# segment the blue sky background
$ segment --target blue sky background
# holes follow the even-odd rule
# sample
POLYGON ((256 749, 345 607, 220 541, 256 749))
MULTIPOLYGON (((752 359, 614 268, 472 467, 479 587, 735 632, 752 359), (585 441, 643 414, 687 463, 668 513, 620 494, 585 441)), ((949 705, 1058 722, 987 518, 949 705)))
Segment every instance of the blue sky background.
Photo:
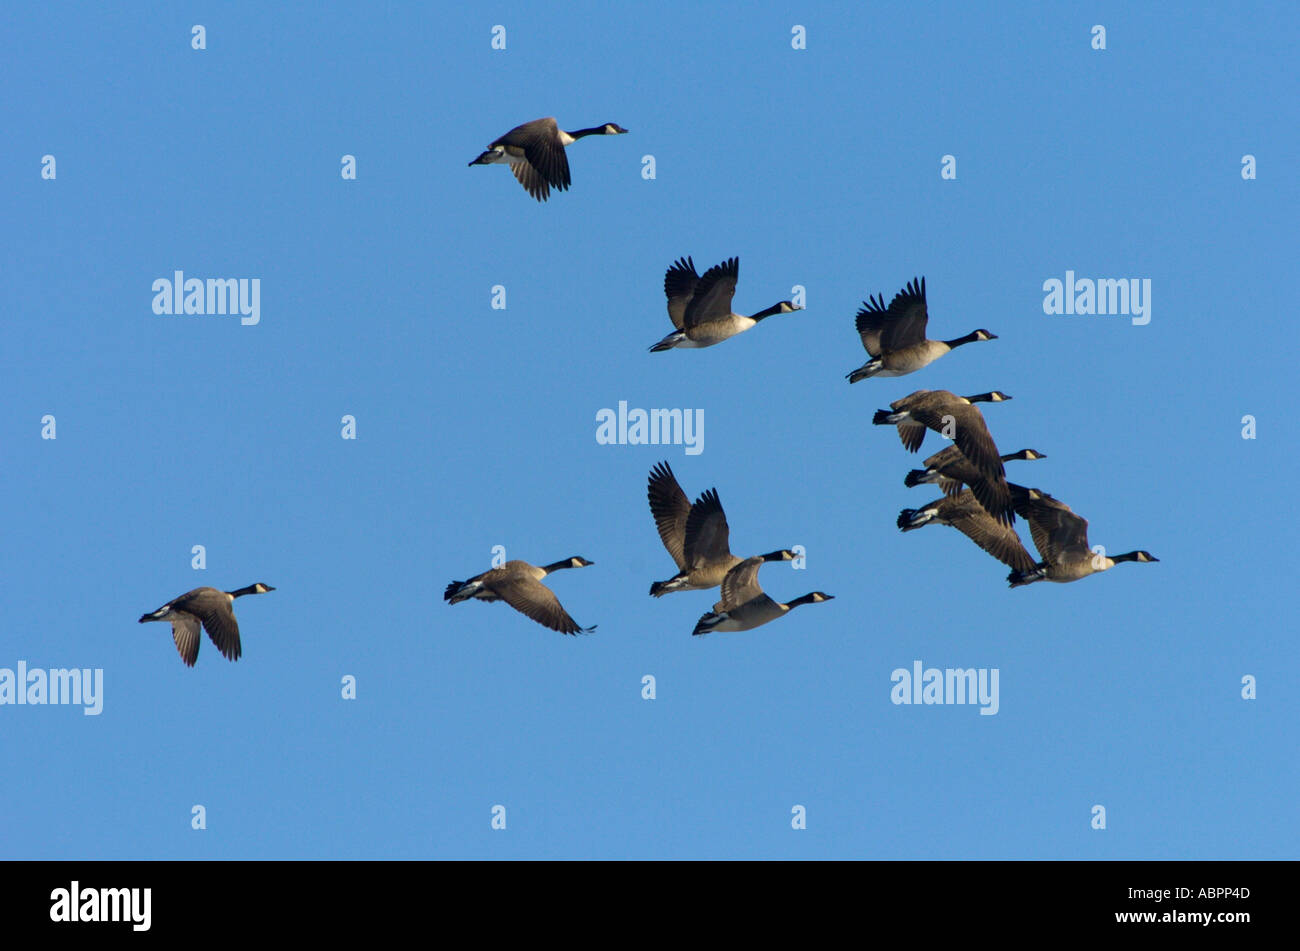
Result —
POLYGON ((1297 20, 1293 4, 1191 5, 1175 15, 1118 4, 881 5, 450 6, 8 4, 0 11, 4 297, 0 431, 5 473, 0 666, 103 667, 105 710, 1 706, 0 856, 24 858, 570 857, 1295 858, 1297 851, 1295 516, 1286 496, 1298 462, 1291 400, 1295 357, 1297 20), (900 535, 894 518, 937 494, 901 485, 912 458, 870 413, 919 387, 1014 395, 985 413, 1004 453, 1031 446, 1049 456, 1008 473, 1071 504, 1110 553, 1145 547, 1161 559, 1076 583, 1007 590, 1006 570, 949 528, 900 535), (750 633, 689 636, 714 594, 647 597, 649 583, 674 574, 644 501, 647 470, 666 457, 690 496, 718 487, 740 555, 802 544, 808 567, 767 566, 763 586, 781 601, 819 589, 837 597, 750 633), (661 292, 664 268, 687 253, 703 268, 739 255, 738 311, 754 312, 806 286, 808 307, 706 351, 645 352, 670 329, 661 292), (870 292, 890 297, 913 275, 926 275, 935 338, 985 327, 999 335, 905 379, 843 380, 864 359, 852 315, 870 292), (537 564, 583 554, 594 567, 553 577, 553 590, 592 637, 562 638, 500 604, 444 605, 443 586, 489 568, 493 545, 537 564), (614 120, 632 134, 584 140, 569 152, 574 187, 538 205, 503 170, 465 164, 514 124, 549 114, 570 130, 614 120), (230 589, 261 580, 279 590, 238 603, 245 657, 231 665, 205 636, 196 669, 182 666, 165 625, 137 625, 137 616, 202 583, 230 589), (261 322, 153 315, 151 283, 179 268, 189 276, 261 278, 261 322), (999 667, 1001 708, 892 705, 890 672, 920 659, 926 666, 999 667), (1043 315, 1043 281, 1077 275, 1152 280, 1152 321, 1043 315), (704 409, 704 448, 597 445, 597 410, 631 405, 704 409), (507 806, 507 831, 489 829, 492 805, 507 806), (357 156, 358 180, 340 179, 342 155, 357 156), (358 678, 358 700, 339 699, 344 674, 358 678), (957 156, 957 181, 940 179, 942 155, 957 156), (1242 155, 1257 156, 1258 180, 1242 181, 1242 155), (507 26, 507 50, 490 49, 492 25, 507 26), (790 49, 792 25, 807 26, 807 50, 790 49), (193 544, 207 546, 207 570, 190 569, 193 544), (1095 23, 1108 27, 1106 51, 1089 48, 1095 23), (1089 828, 1093 804, 1107 807, 1107 830, 1089 828), (358 439, 340 439, 342 415, 357 417, 358 439), (189 48, 194 23, 207 27, 207 50, 189 48), (44 414, 57 417, 57 441, 39 438, 44 414), (792 805, 807 807, 807 830, 790 829, 792 805), (190 829, 192 805, 206 806, 208 829, 190 829), (1246 674, 1259 678, 1258 700, 1239 697, 1246 674), (641 699, 642 675, 657 677, 657 700, 641 699), (1241 439, 1243 415, 1257 416, 1258 439, 1241 439), (57 180, 40 179, 44 154, 57 157, 57 180), (494 284, 507 287, 507 309, 489 308, 494 284))

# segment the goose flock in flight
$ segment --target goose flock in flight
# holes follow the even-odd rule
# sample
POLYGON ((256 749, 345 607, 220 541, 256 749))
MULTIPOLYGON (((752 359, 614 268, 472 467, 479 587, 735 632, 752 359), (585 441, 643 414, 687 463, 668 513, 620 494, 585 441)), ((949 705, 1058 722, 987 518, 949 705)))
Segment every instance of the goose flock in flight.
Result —
MULTIPOLYGON (((1148 551, 1138 550, 1111 557, 1090 547, 1086 521, 1048 493, 1007 481, 1004 462, 1042 460, 1046 455, 1032 448, 1002 455, 977 404, 1002 402, 1012 398, 998 390, 964 397, 942 390, 921 389, 900 398, 874 413, 873 424, 895 426, 904 448, 916 454, 930 429, 952 441, 903 478, 906 487, 935 483, 944 495, 920 508, 902 510, 896 526, 906 533, 933 523, 954 527, 989 555, 1011 568, 1007 580, 1012 589, 1040 581, 1073 582, 1125 562, 1157 562, 1148 551), (1014 527, 1016 514, 1027 522, 1039 559, 1030 556, 1014 527)), ((795 559, 792 548, 742 558, 731 551, 730 528, 716 488, 705 489, 692 503, 666 461, 652 467, 646 488, 650 512, 660 540, 678 569, 672 577, 650 585, 650 596, 719 589, 720 598, 695 624, 692 635, 750 630, 785 616, 796 607, 829 601, 833 596, 817 590, 783 603, 765 594, 757 578, 764 563, 795 559)), ((983 327, 949 340, 929 340, 925 277, 911 279, 886 306, 883 295, 870 295, 855 316, 855 328, 870 360, 846 375, 850 384, 875 377, 901 377, 922 370, 961 346, 999 339, 983 327)), ((754 327, 768 317, 803 309, 786 299, 748 316, 732 311, 739 275, 739 258, 731 257, 699 274, 690 255, 670 264, 663 285, 673 331, 649 348, 651 352, 712 347, 754 327)), ((615 122, 569 132, 560 129, 553 116, 520 124, 490 144, 470 165, 506 164, 527 193, 541 203, 572 184, 566 148, 587 135, 622 135, 629 131, 615 122)), ((451 605, 467 600, 502 601, 544 627, 567 635, 594 631, 575 622, 543 579, 558 571, 590 566, 594 562, 575 556, 539 567, 517 559, 446 587, 443 598, 451 605)), ((232 605, 237 597, 275 590, 261 583, 229 592, 206 587, 191 591, 138 620, 171 622, 176 647, 187 666, 196 662, 202 626, 226 659, 237 660, 242 652, 232 605)))

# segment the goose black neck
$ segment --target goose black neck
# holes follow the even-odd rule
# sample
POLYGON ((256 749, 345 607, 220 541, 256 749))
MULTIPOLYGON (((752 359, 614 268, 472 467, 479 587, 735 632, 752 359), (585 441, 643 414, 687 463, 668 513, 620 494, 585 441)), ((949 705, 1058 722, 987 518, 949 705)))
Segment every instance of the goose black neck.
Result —
POLYGON ((601 126, 573 131, 566 131, 567 135, 574 139, 577 139, 594 134, 605 134, 605 126, 601 126))
POLYGON ((766 309, 752 315, 751 320, 759 321, 773 315, 781 312, 782 303, 778 303, 766 309))
POLYGON ((549 574, 550 573, 556 571, 575 567, 573 558, 569 558, 549 565, 543 566, 542 570, 549 574))
POLYGON ((257 593, 257 584, 247 586, 227 593, 233 598, 237 598, 245 595, 257 593))

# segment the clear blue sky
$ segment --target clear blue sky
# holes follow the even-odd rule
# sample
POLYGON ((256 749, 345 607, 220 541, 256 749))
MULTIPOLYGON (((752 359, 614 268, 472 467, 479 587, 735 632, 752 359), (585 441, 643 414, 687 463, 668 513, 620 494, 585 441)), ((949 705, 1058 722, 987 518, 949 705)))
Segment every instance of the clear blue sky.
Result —
POLYGON ((104 709, 1 706, 0 856, 29 858, 562 857, 1218 858, 1297 856, 1297 715, 1293 411, 1298 198, 1294 4, 1192 5, 1173 15, 1127 5, 723 6, 363 6, 5 5, 2 185, 4 514, 0 665, 104 668, 104 709), (1074 583, 1007 590, 1006 570, 949 528, 900 535, 894 518, 937 494, 901 485, 914 458, 870 414, 918 387, 1014 395, 985 413, 1004 453, 1031 446, 1049 456, 1008 471, 1070 504, 1110 553, 1144 547, 1162 560, 1074 583), (648 584, 674 574, 645 505, 646 474, 666 457, 690 495, 717 486, 741 555, 802 544, 808 566, 767 565, 761 581, 781 601, 818 589, 837 597, 749 633, 689 636, 712 593, 647 597, 648 584), (751 313, 806 287, 808 306, 707 351, 646 352, 670 328, 661 291, 664 268, 688 253, 700 268, 739 255, 738 310, 751 313), (865 359, 852 317, 868 293, 891 295, 916 274, 927 277, 933 337, 997 333, 906 379, 844 380, 865 359), (582 554, 596 565, 554 577, 553 589, 591 637, 560 637, 500 604, 443 604, 442 587, 490 567, 493 545, 536 564, 582 554), (570 129, 617 121, 632 132, 571 148, 572 190, 536 204, 502 168, 465 165, 514 124, 550 114, 570 129), (278 588, 238 603, 245 657, 231 665, 205 636, 196 668, 183 667, 165 626, 135 619, 192 586, 278 588), (174 272, 261 280, 261 319, 155 316, 151 283, 174 272), (1152 321, 1044 315, 1042 285, 1066 274, 1152 280, 1152 321), (999 669, 1001 710, 891 704, 891 671, 913 664, 999 669), (595 414, 617 404, 704 409, 705 449, 597 444, 595 414), (342 676, 357 677, 358 700, 340 699, 342 676), (339 177, 344 154, 357 156, 357 181, 339 177), (493 805, 507 806, 507 830, 489 828, 493 805), (1106 25, 1107 50, 1090 48, 1092 25, 1106 25), (1258 678, 1258 700, 1239 697, 1244 675, 1258 678), (807 830, 790 829, 793 805, 807 807, 807 830), (190 49, 193 24, 206 26, 206 51, 190 49), (206 807, 207 830, 190 829, 192 805, 206 807), (194 544, 206 545, 207 570, 189 567, 194 544), (493 25, 506 26, 507 50, 490 49, 493 25), (807 27, 807 50, 791 49, 793 25, 807 27), (1258 439, 1241 439, 1243 415, 1256 416, 1258 439), (644 674, 657 678, 657 700, 640 698, 644 674), (1094 804, 1106 807, 1107 829, 1089 828, 1094 804))

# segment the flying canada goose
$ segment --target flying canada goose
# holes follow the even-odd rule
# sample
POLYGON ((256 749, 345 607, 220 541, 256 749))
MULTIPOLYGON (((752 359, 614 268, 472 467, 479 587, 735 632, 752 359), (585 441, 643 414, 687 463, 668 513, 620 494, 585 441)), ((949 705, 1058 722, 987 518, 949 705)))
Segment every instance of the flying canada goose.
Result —
POLYGON ((541 625, 565 634, 591 633, 596 627, 581 628, 564 609, 553 592, 541 583, 541 579, 556 571, 589 566, 594 563, 576 556, 539 568, 521 560, 511 560, 498 567, 463 581, 453 581, 445 588, 444 599, 452 605, 471 598, 487 601, 502 600, 541 625))
POLYGON ((703 615, 693 630, 693 635, 701 635, 713 632, 743 631, 755 628, 783 616, 794 608, 804 604, 818 603, 833 599, 831 595, 815 591, 786 603, 777 602, 763 592, 757 579, 759 569, 765 561, 774 560, 768 556, 754 556, 739 563, 726 574, 721 586, 721 600, 715 604, 712 611, 703 615))
POLYGON ((1013 570, 1007 577, 1012 588, 1044 580, 1061 583, 1071 582, 1108 569, 1121 562, 1155 562, 1159 560, 1146 551, 1138 550, 1110 557, 1090 549, 1087 534, 1088 521, 1073 513, 1068 506, 1042 491, 1011 484, 1010 488, 1016 511, 1028 521, 1034 543, 1043 561, 1028 570, 1013 570))
POLYGON ((931 340, 925 338, 928 316, 924 277, 918 283, 915 279, 895 295, 888 308, 884 307, 883 296, 870 297, 856 315, 856 327, 864 347, 872 359, 846 376, 851 384, 873 376, 891 377, 902 376, 923 368, 957 347, 971 342, 997 339, 996 335, 980 328, 963 337, 945 341, 931 340))
POLYGON ((238 660, 242 653, 239 629, 233 610, 233 600, 244 595, 266 593, 276 589, 262 582, 228 592, 209 587, 196 588, 165 604, 155 611, 141 616, 138 622, 171 621, 174 642, 184 663, 193 667, 198 655, 200 643, 200 626, 205 630, 222 655, 232 661, 238 660))
POLYGON ((530 195, 539 201, 547 201, 551 186, 560 191, 569 189, 571 182, 565 147, 585 136, 625 134, 628 130, 614 123, 568 132, 559 129, 555 117, 546 117, 519 125, 496 140, 469 165, 507 163, 515 177, 530 195))
POLYGON ((734 257, 708 269, 701 278, 697 273, 692 259, 688 257, 677 261, 666 272, 664 283, 668 313, 676 330, 650 348, 651 352, 665 351, 675 347, 698 348, 712 346, 749 329, 768 316, 789 313, 803 309, 789 301, 782 301, 749 317, 732 312, 732 301, 738 279, 738 258, 734 257))
MULTIPOLYGON (((648 481, 647 498, 661 540, 679 569, 679 573, 669 580, 652 583, 650 594, 656 598, 676 591, 703 590, 719 586, 730 570, 742 560, 729 551, 729 527, 716 490, 708 489, 691 505, 666 461, 653 466, 648 481)), ((791 550, 779 550, 759 557, 768 561, 792 560, 796 557, 791 550)))
MULTIPOLYGON (((924 440, 927 430, 925 425, 908 417, 899 420, 896 424, 898 435, 904 447, 910 452, 914 453, 918 451, 924 440)), ((1000 391, 992 391, 985 393, 968 396, 963 398, 968 403, 988 402, 993 403, 1012 400, 1011 396, 1000 391)), ((875 416, 881 416, 879 411, 875 416)))
MULTIPOLYGON (((961 492, 964 484, 968 484, 979 477, 979 473, 955 445, 950 445, 924 460, 925 469, 911 469, 905 477, 904 483, 908 488, 923 484, 937 483, 946 496, 954 496, 961 492)), ((1003 462, 1019 460, 1039 460, 1047 457, 1034 449, 1023 449, 1017 452, 1000 456, 1003 462)))
POLYGON ((968 488, 952 496, 942 497, 919 509, 903 509, 897 520, 898 528, 905 532, 918 529, 932 522, 956 528, 973 541, 982 549, 1009 566, 1019 571, 1030 571, 1036 563, 1026 550, 1014 529, 992 518, 968 488))
POLYGON ((999 521, 1010 524, 1014 517, 1001 456, 980 412, 973 404, 974 400, 960 397, 943 390, 920 390, 890 404, 892 411, 878 410, 873 417, 873 423, 880 425, 895 424, 906 447, 911 448, 909 438, 918 449, 927 427, 951 437, 973 470, 975 476, 969 483, 972 492, 989 513, 999 521), (906 431, 902 423, 910 424, 911 428, 906 431))

